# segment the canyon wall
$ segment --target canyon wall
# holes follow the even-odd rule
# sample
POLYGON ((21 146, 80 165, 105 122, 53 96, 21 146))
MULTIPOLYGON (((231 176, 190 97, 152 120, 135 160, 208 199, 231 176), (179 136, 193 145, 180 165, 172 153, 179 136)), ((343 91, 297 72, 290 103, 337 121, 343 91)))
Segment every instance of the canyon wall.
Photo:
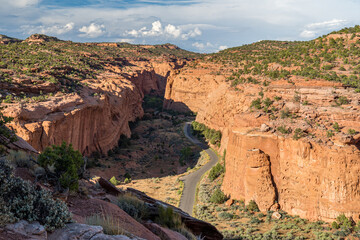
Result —
MULTIPOLYGON (((80 150, 84 156, 96 151, 105 154, 116 145, 122 134, 130 136, 129 122, 143 117, 142 100, 144 95, 153 92, 160 95, 164 93, 167 77, 171 75, 172 71, 182 65, 184 61, 162 61, 158 62, 142 61, 133 61, 132 66, 132 72, 124 72, 119 68, 106 71, 95 80, 89 80, 82 88, 80 92, 67 94, 57 93, 42 102, 20 104, 16 103, 10 104, 3 111, 5 115, 15 118, 10 126, 15 129, 17 134, 39 151, 52 144, 60 144, 64 141, 73 145, 75 149, 80 150)), ((41 89, 41 86, 34 86, 46 93, 48 89, 41 89)), ((30 91, 34 87, 28 87, 30 91)))
POLYGON ((259 84, 243 84, 233 88, 226 79, 227 73, 218 74, 218 65, 211 63, 198 63, 197 69, 185 68, 169 79, 166 90, 164 107, 182 111, 190 110, 197 113, 196 120, 212 128, 223 131, 220 152, 226 149, 225 166, 226 170, 222 187, 223 191, 234 199, 243 199, 247 203, 251 200, 255 200, 262 211, 275 210, 279 207, 291 214, 314 220, 332 220, 342 213, 359 220, 360 208, 360 190, 359 185, 360 155, 359 134, 350 137, 346 132, 351 128, 360 131, 360 96, 351 89, 347 89, 339 84, 320 80, 308 81, 298 77, 291 79, 295 84, 283 80, 273 81, 266 87, 259 84), (278 115, 274 117, 261 110, 250 107, 253 100, 260 98, 273 99, 277 97, 282 99, 272 103, 278 115), (332 136, 328 136, 326 131, 333 128, 334 121, 341 125, 341 130, 332 136), (346 96, 350 104, 340 107, 334 103, 339 96, 346 96), (293 137, 294 129, 300 129, 307 134, 298 138, 293 137), (278 131, 278 127, 283 127, 292 133, 283 134, 278 131), (290 117, 282 118, 280 113, 286 110, 290 117), (293 100, 297 94, 301 100, 293 100))

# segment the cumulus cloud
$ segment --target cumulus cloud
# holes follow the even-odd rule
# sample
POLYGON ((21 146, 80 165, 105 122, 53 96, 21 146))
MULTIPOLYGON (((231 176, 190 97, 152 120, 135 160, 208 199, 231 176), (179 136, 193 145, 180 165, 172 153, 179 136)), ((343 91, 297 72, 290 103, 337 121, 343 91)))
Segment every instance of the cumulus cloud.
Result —
POLYGON ((332 20, 320 22, 312 23, 306 25, 304 30, 300 33, 300 36, 304 38, 313 38, 318 35, 322 33, 331 31, 344 26, 349 22, 347 20, 337 19, 332 19, 332 20))
POLYGON ((224 45, 220 46, 219 47, 219 51, 224 50, 228 48, 228 46, 224 45))
POLYGON ((200 50, 204 50, 206 48, 213 47, 213 44, 209 43, 211 42, 203 43, 195 42, 191 45, 194 47, 199 49, 200 50))
POLYGON ((105 27, 103 24, 99 25, 95 23, 92 23, 88 26, 83 26, 78 30, 84 34, 82 34, 79 35, 80 37, 95 38, 100 36, 104 34, 105 32, 105 27))
POLYGON ((134 30, 129 30, 125 32, 125 35, 129 36, 138 37, 164 37, 177 39, 188 40, 189 38, 193 38, 197 36, 200 36, 202 33, 198 27, 196 27, 186 32, 185 33, 181 26, 177 26, 170 24, 166 25, 163 29, 162 23, 160 21, 156 21, 152 23, 152 27, 151 29, 147 29, 147 27, 143 27, 138 30, 132 29, 134 30))

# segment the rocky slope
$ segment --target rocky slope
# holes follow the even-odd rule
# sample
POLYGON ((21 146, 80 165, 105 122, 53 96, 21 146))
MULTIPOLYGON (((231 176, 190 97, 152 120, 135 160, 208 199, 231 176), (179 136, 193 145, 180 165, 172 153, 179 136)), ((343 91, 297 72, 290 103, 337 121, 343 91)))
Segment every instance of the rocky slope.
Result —
POLYGON ((174 70, 184 65, 186 58, 177 52, 186 52, 177 48, 169 50, 168 46, 154 46, 152 52, 144 47, 139 46, 92 44, 80 44, 61 41, 55 38, 39 35, 33 35, 23 42, 17 44, 17 49, 14 44, 3 45, 4 57, 0 71, 1 79, 0 83, 1 89, 2 106, 7 107, 3 111, 5 115, 15 118, 11 126, 16 132, 36 149, 40 151, 52 144, 59 144, 63 141, 73 144, 74 148, 80 150, 82 154, 89 155, 94 152, 99 152, 105 154, 116 145, 121 134, 130 136, 129 122, 143 117, 142 100, 144 95, 149 93, 163 95, 167 79, 174 70), (19 60, 22 65, 24 60, 28 67, 19 68, 13 61, 15 53, 22 50, 30 53, 19 60), (53 62, 45 62, 49 52, 55 55, 53 62))
MULTIPOLYGON (((278 60, 282 64, 267 62, 265 70, 256 70, 271 53, 258 58, 259 54, 266 53, 267 49, 276 49, 273 56, 289 56, 283 52, 304 49, 309 50, 309 56, 316 60, 317 56, 314 45, 322 41, 326 52, 346 51, 347 47, 354 49, 350 59, 338 56, 332 62, 334 72, 346 79, 358 79, 358 72, 353 68, 360 59, 357 53, 359 36, 351 34, 338 33, 310 43, 272 43, 256 44, 237 49, 232 49, 193 62, 169 79, 166 90, 164 107, 181 111, 192 111, 198 113, 196 120, 212 128, 222 131, 223 135, 220 152, 226 149, 226 171, 222 189, 234 199, 255 200, 262 211, 280 208, 291 214, 315 220, 332 220, 342 213, 359 220, 360 209, 358 184, 359 180, 360 138, 359 110, 360 94, 342 83, 325 80, 327 63, 321 55, 319 66, 315 66, 316 77, 307 76, 307 72, 300 71, 311 65, 301 61, 286 63, 282 62, 286 57, 278 60), (342 35, 340 47, 331 47, 331 39, 339 39, 338 34, 342 35), (278 73, 284 73, 287 68, 286 76, 277 76, 278 73), (335 66, 345 66, 343 70, 335 66)), ((351 85, 356 86, 359 81, 353 81, 351 85)), ((305 56, 298 53, 299 59, 305 56)), ((298 57, 294 53, 291 57, 298 57)))

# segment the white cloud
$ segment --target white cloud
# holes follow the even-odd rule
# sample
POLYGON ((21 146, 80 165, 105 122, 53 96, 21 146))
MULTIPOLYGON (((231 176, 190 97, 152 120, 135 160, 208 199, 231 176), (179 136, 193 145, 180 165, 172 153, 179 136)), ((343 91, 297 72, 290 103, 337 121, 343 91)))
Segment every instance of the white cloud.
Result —
POLYGON ((311 30, 303 30, 300 34, 301 37, 306 38, 314 38, 316 36, 316 32, 311 30))
POLYGON ((42 25, 38 26, 24 25, 20 27, 20 28, 24 30, 25 33, 30 34, 38 33, 50 35, 61 35, 69 32, 74 29, 75 24, 71 22, 64 25, 60 25, 46 26, 42 25))
POLYGON ((181 29, 176 27, 176 26, 169 24, 165 27, 165 33, 167 33, 175 38, 178 38, 181 34, 181 29))
POLYGON ((340 28, 346 25, 348 22, 347 20, 337 19, 332 19, 332 20, 320 22, 312 23, 306 25, 304 30, 300 33, 300 37, 307 38, 313 38, 322 33, 327 33, 333 30, 340 28))
POLYGON ((147 27, 143 27, 138 30, 133 29, 133 30, 124 31, 126 36, 141 37, 160 37, 158 36, 177 39, 188 40, 189 38, 193 38, 197 36, 200 36, 202 33, 198 27, 196 27, 186 32, 185 33, 182 27, 183 26, 177 26, 170 24, 169 24, 164 28, 162 27, 162 23, 160 21, 156 21, 152 23, 152 28, 148 30, 147 27))
POLYGON ((224 50, 228 48, 229 47, 225 45, 221 45, 220 47, 219 45, 219 51, 224 50))
POLYGON ((315 23, 313 23, 306 25, 306 28, 311 29, 331 29, 340 27, 347 23, 347 21, 346 20, 334 19, 333 20, 321 22, 315 23))
POLYGON ((183 35, 181 36, 183 40, 186 40, 190 38, 194 38, 194 37, 202 35, 202 33, 199 28, 196 27, 196 28, 192 30, 185 34, 181 34, 183 35))
POLYGON ((83 26, 78 30, 84 34, 82 34, 78 35, 81 37, 95 38, 100 36, 104 34, 105 32, 105 27, 103 24, 99 25, 94 23, 92 23, 88 26, 83 26))
POLYGON ((10 4, 16 7, 21 7, 19 8, 27 7, 29 6, 38 4, 41 1, 39 0, 13 0, 8 2, 10 3, 10 4))
POLYGON ((213 47, 213 44, 209 43, 211 42, 203 43, 196 42, 192 44, 192 46, 199 49, 200 50, 202 50, 206 48, 210 48, 213 47))
POLYGON ((116 39, 115 42, 119 42, 134 43, 135 42, 134 39, 124 38, 120 38, 122 39, 116 39))

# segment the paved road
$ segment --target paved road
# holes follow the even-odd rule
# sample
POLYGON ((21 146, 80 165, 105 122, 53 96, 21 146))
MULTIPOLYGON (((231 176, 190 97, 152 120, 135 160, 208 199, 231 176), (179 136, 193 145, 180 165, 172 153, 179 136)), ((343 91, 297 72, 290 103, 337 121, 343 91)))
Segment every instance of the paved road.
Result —
POLYGON ((218 161, 218 157, 208 146, 203 144, 198 140, 192 136, 190 128, 190 122, 187 122, 184 126, 184 131, 185 135, 190 141, 199 146, 206 151, 206 152, 210 157, 210 161, 198 170, 186 176, 181 179, 184 183, 184 187, 180 202, 179 208, 186 212, 191 216, 195 200, 196 188, 197 184, 200 180, 202 175, 213 167, 218 161))

